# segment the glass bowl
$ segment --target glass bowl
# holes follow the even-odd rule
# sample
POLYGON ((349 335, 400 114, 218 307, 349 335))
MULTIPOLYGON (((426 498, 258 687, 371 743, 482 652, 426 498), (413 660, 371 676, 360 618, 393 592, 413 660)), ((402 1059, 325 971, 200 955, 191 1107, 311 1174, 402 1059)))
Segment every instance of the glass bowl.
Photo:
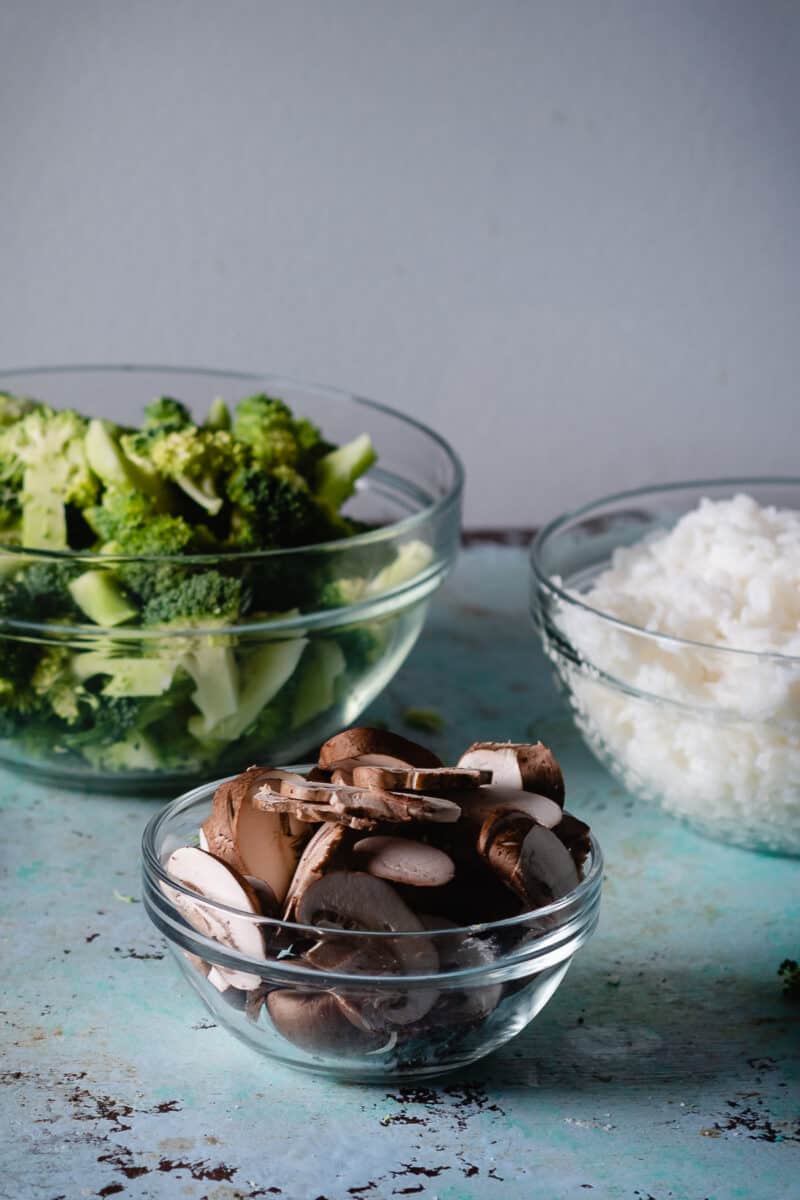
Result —
POLYGON ((594 839, 582 882, 558 903, 502 921, 426 933, 378 933, 348 930, 345 936, 356 944, 365 968, 376 959, 393 963, 392 974, 345 973, 313 968, 301 955, 311 946, 340 941, 342 930, 304 926, 245 914, 198 897, 169 878, 162 865, 176 847, 197 843, 199 828, 208 815, 219 780, 185 793, 152 818, 143 835, 143 899, 149 917, 165 939, 182 973, 221 1026, 266 1056, 308 1072, 365 1081, 441 1074, 476 1061, 514 1037, 538 1014, 559 986, 576 951, 585 944, 597 926, 603 868, 601 851, 594 839), (201 934, 187 923, 174 899, 179 893, 188 894, 209 913, 212 925, 235 921, 259 928, 265 948, 265 958, 247 957, 201 934), (438 960, 438 969, 425 974, 399 974, 401 959, 410 960, 423 942, 426 961, 438 960))
POLYGON ((800 511, 800 480, 745 478, 648 488, 612 496, 556 519, 539 534, 532 547, 532 610, 535 624, 587 744, 629 791, 660 806, 706 835, 750 849, 800 855, 800 657, 725 648, 671 636, 631 625, 593 608, 587 592, 598 575, 609 567, 614 551, 670 528, 705 497, 719 501, 745 492, 761 505, 800 511))
POLYGON ((218 393, 231 404, 259 390, 282 397, 296 413, 318 423, 327 439, 341 444, 366 431, 372 438, 379 458, 343 511, 373 528, 357 536, 324 544, 246 554, 184 555, 178 559, 0 548, 0 574, 63 565, 82 570, 126 565, 167 571, 176 562, 189 573, 214 569, 240 575, 262 595, 270 616, 229 625, 164 629, 55 623, 35 611, 15 611, 0 618, 0 658, 10 655, 42 692, 59 685, 64 717, 49 703, 23 712, 5 705, 0 688, 0 762, 71 786, 114 792, 172 792, 214 774, 236 772, 252 762, 295 759, 353 721, 394 676, 421 631, 431 596, 444 580, 457 554, 463 474, 458 458, 444 439, 418 422, 388 407, 331 389, 255 374, 144 367, 57 368, 0 373, 0 390, 35 396, 53 405, 125 422, 138 420, 143 404, 162 393, 174 394, 201 415, 218 393), (125 705, 100 687, 92 710, 76 721, 70 707, 70 680, 87 677, 107 656, 135 662, 139 704, 125 705), (56 649, 66 670, 51 682, 40 663, 56 649))

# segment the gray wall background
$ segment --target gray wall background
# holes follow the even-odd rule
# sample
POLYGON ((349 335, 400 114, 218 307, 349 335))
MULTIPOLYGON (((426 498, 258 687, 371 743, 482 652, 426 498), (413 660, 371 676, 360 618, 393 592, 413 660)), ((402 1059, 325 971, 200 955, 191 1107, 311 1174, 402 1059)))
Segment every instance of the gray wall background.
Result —
POLYGON ((703 474, 797 472, 797 379, 800 362, 800 247, 797 237, 800 5, 789 0, 286 0, 69 0, 4 0, 0 13, 0 365, 86 361, 144 361, 271 369, 369 394, 428 420, 454 441, 468 468, 467 520, 472 524, 531 524, 610 489, 703 474))

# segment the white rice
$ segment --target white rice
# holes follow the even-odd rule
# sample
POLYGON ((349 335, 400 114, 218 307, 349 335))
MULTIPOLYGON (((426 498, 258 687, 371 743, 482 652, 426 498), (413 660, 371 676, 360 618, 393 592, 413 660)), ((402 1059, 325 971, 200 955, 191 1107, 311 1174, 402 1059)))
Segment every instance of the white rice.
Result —
POLYGON ((800 853, 800 662, 725 653, 724 648, 800 657, 800 513, 761 507, 746 494, 722 502, 703 501, 670 531, 614 553, 611 565, 581 597, 592 607, 642 629, 707 644, 698 648, 640 636, 579 609, 560 607, 556 620, 585 663, 579 669, 552 654, 571 689, 579 725, 590 742, 631 789, 660 799, 666 808, 718 837, 761 848, 800 853), (649 694, 645 697, 627 694, 625 687, 649 694))

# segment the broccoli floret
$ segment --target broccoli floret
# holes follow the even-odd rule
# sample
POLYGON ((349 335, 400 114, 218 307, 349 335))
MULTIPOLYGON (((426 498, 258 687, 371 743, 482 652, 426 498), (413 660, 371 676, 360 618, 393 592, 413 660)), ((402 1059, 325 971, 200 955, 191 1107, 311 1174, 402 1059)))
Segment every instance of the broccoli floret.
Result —
POLYGON ((255 467, 239 467, 228 480, 228 495, 232 508, 228 545, 232 549, 263 549, 298 546, 341 536, 338 522, 317 504, 303 480, 294 471, 269 473, 255 467))
POLYGON ((124 538, 127 530, 142 527, 153 518, 159 515, 152 496, 147 495, 139 491, 108 486, 105 490, 100 504, 86 510, 84 516, 92 528, 104 542, 124 538))
POLYGON ((5 535, 8 531, 17 530, 21 522, 22 508, 20 490, 9 481, 0 479, 0 527, 5 535))
POLYGON ((85 453, 90 466, 106 488, 131 494, 142 494, 157 511, 166 511, 169 507, 169 496, 168 487, 147 462, 134 463, 124 452, 119 442, 124 430, 105 419, 93 419, 89 422, 85 440, 85 453))
POLYGON ((0 391, 0 426, 8 426, 13 424, 29 413, 44 406, 38 401, 32 398, 13 395, 4 391, 0 391))
POLYGON ((243 458, 243 451, 226 430, 202 429, 191 424, 177 429, 165 430, 158 427, 155 437, 148 433, 124 435, 121 440, 122 448, 136 464, 153 469, 165 479, 173 482, 193 501, 213 516, 219 512, 225 501, 225 480, 243 458))
POLYGON ((147 430, 157 430, 163 432, 179 430, 192 425, 192 418, 189 409, 181 402, 171 397, 161 396, 145 406, 143 428, 147 430))
POLYGON ((85 450, 86 419, 71 410, 56 411, 43 406, 30 411, 18 421, 0 430, 0 476, 14 487, 21 480, 22 542, 29 547, 58 550, 67 548, 66 505, 72 504, 85 509, 97 500, 100 482, 88 463, 85 450))
POLYGON ((317 460, 332 449, 331 445, 323 440, 317 427, 307 419, 295 419, 290 409, 282 400, 260 393, 242 400, 237 406, 232 431, 234 438, 248 447, 253 460, 257 465, 270 470, 280 466, 295 467, 305 475, 317 460))
POLYGON ((133 556, 157 556, 154 561, 121 561, 113 564, 113 571, 126 589, 142 604, 163 591, 180 583, 189 572, 189 567, 181 562, 181 556, 194 549, 195 532, 184 517, 160 514, 147 521, 142 521, 118 529, 116 537, 102 546, 103 552, 110 555, 133 556))
POLYGON ((56 646, 45 649, 34 668, 31 680, 31 687, 34 694, 50 707, 55 715, 70 725, 75 725, 96 702, 79 684, 72 671, 72 652, 66 647, 56 646))
POLYGON ((48 620, 56 618, 75 619, 80 616, 81 610, 73 599, 69 590, 70 583, 80 572, 81 568, 73 563, 58 561, 32 561, 17 573, 19 607, 14 615, 30 614, 34 620, 48 620))
POLYGON ((144 608, 142 615, 145 624, 161 624, 179 621, 200 624, 207 620, 209 624, 213 621, 234 622, 240 614, 243 604, 243 588, 242 579, 224 575, 215 569, 207 569, 187 576, 175 585, 153 595, 144 608))

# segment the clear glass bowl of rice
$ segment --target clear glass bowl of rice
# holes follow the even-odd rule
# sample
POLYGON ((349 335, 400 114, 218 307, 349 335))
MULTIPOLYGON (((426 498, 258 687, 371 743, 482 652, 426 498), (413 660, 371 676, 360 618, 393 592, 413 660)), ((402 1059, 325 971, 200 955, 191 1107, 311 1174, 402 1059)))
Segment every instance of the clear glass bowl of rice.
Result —
POLYGON ((655 802, 702 833, 748 849, 800 856, 800 479, 743 478, 683 483, 631 491, 606 498, 554 520, 538 535, 531 550, 533 619, 578 726, 589 747, 632 794, 655 802))

